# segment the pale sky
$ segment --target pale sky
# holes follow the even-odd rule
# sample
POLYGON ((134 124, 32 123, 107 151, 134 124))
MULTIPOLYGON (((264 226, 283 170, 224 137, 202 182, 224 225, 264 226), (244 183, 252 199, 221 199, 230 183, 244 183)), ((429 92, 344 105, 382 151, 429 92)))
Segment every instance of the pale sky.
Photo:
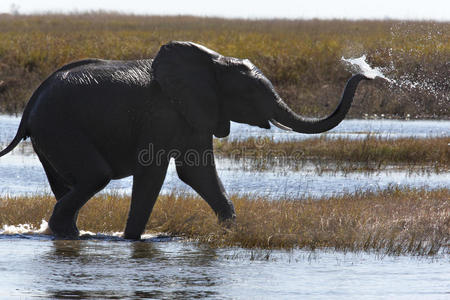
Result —
POLYGON ((356 19, 382 19, 386 18, 397 19, 418 19, 446 21, 450 21, 450 0, 368 0, 364 1, 314 0, 273 0, 269 1, 257 0, 224 0, 220 1, 192 0, 114 0, 103 1, 83 0, 60 0, 56 1, 46 0, 0 0, 0 13, 10 13, 14 11, 24 14, 39 12, 67 12, 97 10, 117 11, 122 13, 172 15, 185 14, 203 16, 235 17, 246 18, 337 18, 356 19))

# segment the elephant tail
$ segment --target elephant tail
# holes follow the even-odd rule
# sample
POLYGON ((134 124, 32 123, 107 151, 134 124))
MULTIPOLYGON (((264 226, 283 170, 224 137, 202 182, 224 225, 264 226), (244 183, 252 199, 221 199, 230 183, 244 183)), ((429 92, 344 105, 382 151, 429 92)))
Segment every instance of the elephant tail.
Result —
POLYGON ((0 157, 1 157, 12 151, 21 141, 22 139, 24 140, 29 136, 26 125, 31 109, 32 108, 37 97, 37 92, 42 88, 42 84, 38 88, 33 94, 25 107, 18 129, 14 138, 11 142, 4 150, 0 151, 0 157))
POLYGON ((27 136, 26 132, 25 119, 23 115, 18 129, 16 135, 12 141, 4 150, 0 151, 0 157, 1 157, 12 151, 21 141, 21 140, 26 138, 27 136))

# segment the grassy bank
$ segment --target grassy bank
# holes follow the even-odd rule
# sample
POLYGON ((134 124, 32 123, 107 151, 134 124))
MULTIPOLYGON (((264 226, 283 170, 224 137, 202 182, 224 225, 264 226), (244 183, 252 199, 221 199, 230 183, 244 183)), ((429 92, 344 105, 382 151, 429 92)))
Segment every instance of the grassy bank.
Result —
MULTIPOLYGON (((443 189, 431 191, 408 189, 389 189, 384 191, 360 193, 321 199, 281 199, 277 201, 270 201, 264 198, 232 197, 237 213, 236 223, 227 229, 219 225, 216 218, 206 203, 198 197, 186 195, 160 196, 147 227, 148 232, 163 232, 208 244, 213 247, 227 247, 234 246, 248 248, 277 249, 281 248, 288 249, 296 248, 315 249, 324 247, 342 251, 378 251, 391 254, 432 255, 442 250, 449 252, 450 189, 443 189)), ((129 205, 129 196, 101 195, 89 201, 79 214, 79 229, 97 232, 114 232, 123 230, 129 205)), ((51 196, 37 196, 35 197, 17 197, 0 199, 0 226, 4 225, 31 224, 38 228, 42 219, 48 219, 55 201, 51 196)))
POLYGON ((354 57, 366 54, 371 64, 383 68, 386 75, 398 81, 391 87, 382 80, 362 84, 350 113, 350 117, 361 117, 365 114, 382 114, 403 117, 409 114, 413 117, 449 118, 449 77, 448 58, 450 51, 450 23, 380 21, 258 20, 227 20, 214 18, 138 16, 93 13, 93 14, 19 16, 0 15, 0 112, 16 113, 21 111, 32 92, 45 77, 58 67, 73 60, 89 57, 112 59, 134 59, 154 57, 160 46, 171 40, 189 40, 203 44, 225 55, 251 59, 269 78, 286 101, 298 112, 311 116, 325 115, 332 111, 350 74, 340 60, 342 56, 354 57))
POLYGON ((449 138, 430 138, 424 139, 406 138, 392 139, 368 135, 364 139, 332 138, 324 135, 317 138, 308 139, 299 141, 274 141, 268 138, 252 138, 244 140, 215 140, 215 153, 220 157, 226 157, 238 160, 246 159, 257 169, 263 170, 278 165, 296 169, 301 168, 306 161, 313 160, 317 168, 321 170, 341 170, 348 171, 363 170, 379 170, 394 165, 412 170, 418 168, 439 171, 449 171, 450 161, 450 155, 449 138))

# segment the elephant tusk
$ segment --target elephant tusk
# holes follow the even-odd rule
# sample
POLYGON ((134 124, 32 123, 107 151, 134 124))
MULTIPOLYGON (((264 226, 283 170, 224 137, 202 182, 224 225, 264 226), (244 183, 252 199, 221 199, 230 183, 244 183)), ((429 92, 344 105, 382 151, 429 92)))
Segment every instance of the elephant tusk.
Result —
POLYGON ((280 123, 273 119, 270 119, 270 122, 277 127, 283 130, 290 131, 292 131, 292 128, 286 126, 280 123))

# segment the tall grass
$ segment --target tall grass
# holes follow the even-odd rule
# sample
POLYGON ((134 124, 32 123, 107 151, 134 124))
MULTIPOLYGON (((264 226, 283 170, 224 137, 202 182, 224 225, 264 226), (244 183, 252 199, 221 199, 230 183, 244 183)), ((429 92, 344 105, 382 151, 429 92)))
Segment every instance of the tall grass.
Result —
MULTIPOLYGON (((217 218, 205 202, 196 196, 184 195, 167 195, 159 197, 147 227, 147 232, 163 232, 208 244, 213 247, 235 247, 270 249, 279 249, 304 248, 308 249, 327 248, 343 251, 377 251, 390 254, 433 255, 442 251, 449 252, 450 222, 449 188, 430 191, 424 190, 391 188, 375 192, 363 192, 319 199, 281 199, 273 201, 262 198, 242 197, 232 196, 237 214, 236 223, 225 227, 217 223, 217 218)), ((96 232, 114 232, 123 230, 129 205, 129 197, 111 194, 97 196, 86 204, 80 212, 78 225, 80 229, 96 232)), ((51 214, 54 199, 49 196, 36 196, 32 197, 0 197, 0 226, 4 225, 31 224, 36 227, 51 214)))
POLYGON ((86 14, 18 16, 0 15, 0 111, 14 113, 22 110, 31 93, 44 78, 58 67, 70 61, 88 57, 111 59, 137 59, 154 57, 161 45, 171 40, 188 40, 203 44, 225 55, 251 59, 269 78, 286 101, 298 112, 312 116, 323 115, 332 111, 350 74, 339 60, 343 57, 366 55, 373 65, 383 67, 389 76, 399 81, 391 88, 382 80, 362 84, 350 113, 351 117, 361 117, 365 114, 381 113, 402 117, 409 115, 421 117, 448 117, 449 77, 448 59, 450 51, 450 23, 379 21, 260 20, 256 21, 190 17, 132 16, 102 13, 86 14))

